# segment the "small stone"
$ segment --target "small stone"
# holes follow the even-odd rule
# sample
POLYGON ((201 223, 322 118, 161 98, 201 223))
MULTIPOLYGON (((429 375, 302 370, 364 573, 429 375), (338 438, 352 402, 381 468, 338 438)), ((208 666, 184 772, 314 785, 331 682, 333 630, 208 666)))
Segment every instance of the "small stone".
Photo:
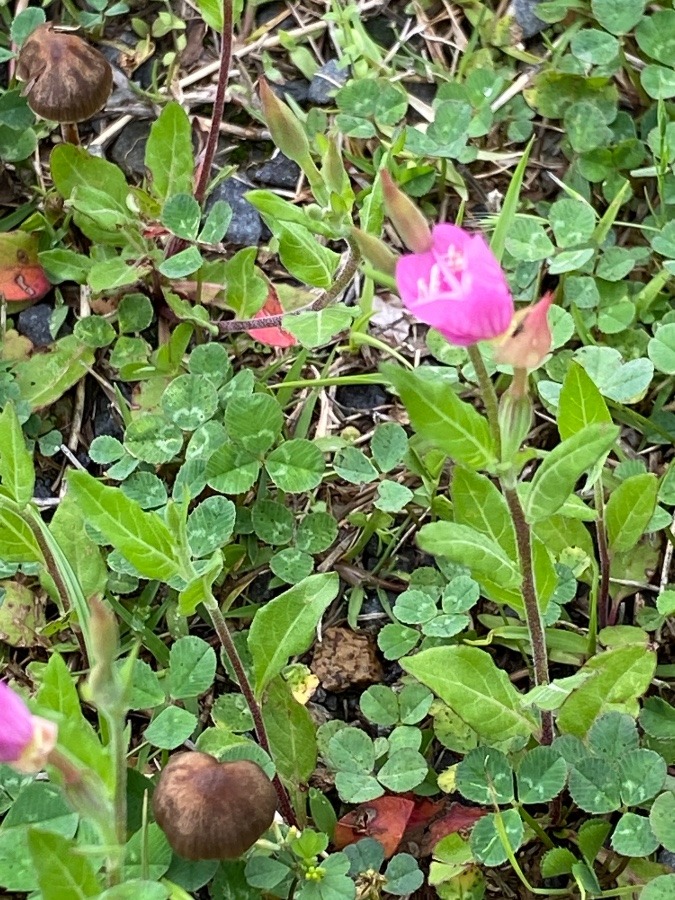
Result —
POLYGON ((43 347, 51 345, 54 340, 50 332, 50 322, 52 311, 52 307, 46 304, 37 304, 22 311, 17 318, 17 331, 29 339, 35 347, 43 347))
POLYGON ((281 100, 285 100, 287 96, 300 105, 307 103, 309 94, 310 83, 304 79, 294 79, 285 82, 281 85, 271 83, 270 85, 273 91, 281 100))
POLYGON ((257 246, 261 239, 263 231, 261 218, 257 210, 245 199, 245 194, 253 187, 234 177, 230 177, 216 187, 209 197, 206 206, 207 213, 218 199, 227 201, 232 210, 232 219, 225 237, 225 241, 240 246, 257 246))
POLYGON ((124 434, 123 430, 112 407, 107 400, 106 405, 97 412, 94 418, 93 425, 93 432, 95 437, 104 436, 111 436, 121 441, 123 440, 124 434))
POLYGON ((251 178, 261 184, 289 190, 295 189, 301 172, 300 167, 293 161, 279 153, 269 160, 249 171, 251 178))
POLYGON ((657 861, 663 865, 668 867, 675 872, 675 853, 664 848, 662 848, 659 852, 657 857, 657 861))
POLYGON ((145 163, 145 151, 151 125, 149 120, 134 120, 123 129, 113 146, 110 153, 111 158, 125 173, 129 177, 139 179, 144 178, 146 174, 145 163))
POLYGON ((522 31, 522 35, 524 39, 530 38, 549 27, 548 23, 544 22, 536 16, 535 10, 540 0, 513 0, 512 11, 518 25, 522 31))
POLYGON ((327 105, 331 103, 335 93, 347 81, 348 71, 340 66, 336 60, 330 60, 317 70, 310 84, 308 92, 308 100, 317 105, 327 105))
POLYGON ((356 385, 346 385, 339 387, 336 391, 336 402, 341 406, 347 409, 358 410, 371 410, 389 403, 389 397, 385 391, 381 386, 374 384, 368 384, 360 385, 356 385))

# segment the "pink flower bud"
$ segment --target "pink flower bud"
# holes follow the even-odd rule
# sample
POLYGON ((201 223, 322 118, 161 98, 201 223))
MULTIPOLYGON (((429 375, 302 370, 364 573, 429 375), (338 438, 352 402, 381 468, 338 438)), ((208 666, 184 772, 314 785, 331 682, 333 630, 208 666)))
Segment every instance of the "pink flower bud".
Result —
POLYGON ((494 356, 496 363, 513 365, 514 368, 535 369, 541 364, 551 349, 552 336, 548 322, 548 312, 553 300, 553 294, 548 292, 535 305, 519 311, 515 314, 511 329, 495 350, 494 356))
POLYGON ((56 744, 57 732, 57 724, 36 716, 32 715, 20 697, 9 688, 5 682, 0 682, 0 762, 8 764, 21 773, 28 774, 39 772, 44 766, 51 751, 56 744))
POLYGON ((385 210, 405 246, 417 254, 428 252, 432 245, 432 234, 424 216, 415 204, 394 182, 388 170, 382 170, 380 177, 382 185, 385 210))
POLYGON ((514 314, 514 305, 503 271, 481 234, 471 234, 453 224, 440 224, 433 227, 431 248, 424 252, 405 255, 397 261, 396 278, 400 295, 405 305, 417 318, 435 328, 451 343, 461 346, 467 346, 483 340, 493 339, 507 331, 514 314))

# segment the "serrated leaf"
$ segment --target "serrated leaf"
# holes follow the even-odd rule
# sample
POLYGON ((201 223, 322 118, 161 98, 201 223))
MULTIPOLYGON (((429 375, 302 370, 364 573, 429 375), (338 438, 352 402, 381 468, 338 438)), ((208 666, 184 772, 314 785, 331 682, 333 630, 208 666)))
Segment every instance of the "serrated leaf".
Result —
POLYGON ((675 794, 669 790, 658 796, 652 805, 650 812, 650 824, 655 835, 665 848, 671 852, 675 852, 675 794))
POLYGON ((500 823, 509 848, 514 854, 522 844, 524 833, 524 827, 518 811, 514 809, 510 809, 498 814, 490 813, 478 820, 474 826, 471 834, 470 843, 473 854, 479 861, 488 866, 498 866, 503 864, 508 858, 507 850, 504 845, 497 822, 497 815, 502 819, 500 823))
POLYGON ((517 771, 518 796, 520 803, 526 804, 531 803, 535 804, 549 801, 556 797, 563 789, 567 780, 567 766, 565 761, 553 747, 539 746, 529 751, 522 760, 517 771))
POLYGON ((605 760, 589 757, 579 761, 576 765, 571 768, 569 782, 569 791, 575 803, 586 812, 601 814, 611 812, 619 808, 621 804, 620 791, 621 785, 618 771, 605 760))
POLYGON ((466 799, 487 806, 510 803, 514 797, 513 770, 505 754, 493 748, 479 747, 470 751, 459 763, 456 770, 456 780, 457 788, 466 799))
POLYGON ((625 812, 617 823, 612 836, 611 845, 616 852, 624 856, 633 857, 642 857, 647 856, 654 852, 659 845, 658 839, 654 836, 648 818, 631 812, 625 812))

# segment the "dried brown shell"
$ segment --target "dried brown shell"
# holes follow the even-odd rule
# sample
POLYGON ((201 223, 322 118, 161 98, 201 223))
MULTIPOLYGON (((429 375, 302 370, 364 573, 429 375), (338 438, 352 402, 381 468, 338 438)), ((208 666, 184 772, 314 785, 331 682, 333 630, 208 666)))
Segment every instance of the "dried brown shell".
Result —
POLYGON ((53 22, 38 26, 24 43, 19 54, 16 73, 19 80, 26 82, 22 93, 27 97, 30 108, 41 118, 61 123, 76 123, 89 119, 105 105, 111 92, 113 79, 111 66, 100 52, 75 35, 54 30, 53 22))
POLYGON ((276 792, 270 780, 256 763, 248 760, 220 762, 208 754, 196 751, 175 754, 161 773, 153 797, 154 816, 175 852, 188 860, 231 859, 240 856, 253 845, 272 824, 277 802, 276 792))

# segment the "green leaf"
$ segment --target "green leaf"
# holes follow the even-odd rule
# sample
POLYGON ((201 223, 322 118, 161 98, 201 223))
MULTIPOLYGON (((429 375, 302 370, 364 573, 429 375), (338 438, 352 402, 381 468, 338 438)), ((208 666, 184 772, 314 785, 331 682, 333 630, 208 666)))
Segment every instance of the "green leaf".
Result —
POLYGON ((51 173, 55 188, 64 199, 70 199, 77 188, 105 185, 108 196, 114 198, 120 207, 125 207, 129 188, 125 175, 119 167, 99 157, 92 156, 84 148, 66 142, 56 145, 50 156, 51 173))
POLYGON ((226 408, 224 422, 230 438, 241 445, 252 454, 262 454, 271 448, 281 433, 284 421, 282 409, 275 398, 266 394, 258 393, 247 396, 239 394, 230 399, 226 408))
POLYGON ((476 731, 486 743, 524 742, 527 738, 538 731, 538 722, 521 708, 521 696, 511 683, 506 673, 498 668, 489 654, 475 647, 463 646, 430 648, 400 662, 404 669, 432 690, 468 725, 476 731))
POLYGON ((0 479, 4 487, 22 509, 32 499, 35 480, 32 455, 27 449, 21 426, 18 419, 13 403, 8 403, 0 415, 0 479))
POLYGON ((116 885, 106 890, 100 895, 99 900, 138 900, 142 897, 145 900, 168 900, 170 894, 169 889, 162 884, 152 881, 137 879, 132 879, 122 884, 116 885))
POLYGON ((91 315, 76 322, 73 332, 79 341, 85 345, 94 349, 105 347, 110 345, 117 336, 114 328, 103 316, 91 315))
POLYGON ((28 845, 42 895, 45 900, 82 900, 89 897, 98 897, 102 890, 92 865, 85 856, 77 852, 76 842, 51 831, 44 831, 31 826, 27 834, 28 845))
POLYGON ((93 350, 80 343, 72 334, 55 342, 48 352, 33 355, 30 359, 17 363, 14 367, 15 380, 23 401, 27 402, 34 412, 49 406, 84 377, 88 367, 93 367, 95 356, 93 350))
POLYGON ((499 545, 509 559, 516 563, 518 558, 517 553, 515 531, 507 503, 500 491, 486 476, 461 466, 455 466, 452 483, 452 494, 455 523, 473 528, 490 538, 499 545))
POLYGON ((255 261, 257 254, 257 248, 253 247, 240 250, 222 266, 222 276, 226 286, 226 302, 228 307, 233 310, 238 318, 247 318, 252 316, 260 310, 268 296, 269 290, 268 283, 255 265, 255 261))
POLYGON ((194 246, 190 246, 163 260, 158 267, 161 274, 170 279, 180 279, 192 274, 199 270, 203 264, 204 260, 198 248, 194 246))
POLYGON ((547 851, 541 859, 540 868, 541 874, 543 878, 554 878, 563 875, 567 875, 571 874, 573 866, 577 863, 577 859, 570 849, 557 847, 547 851))
POLYGON ((284 316, 282 322, 283 329, 294 335, 303 347, 314 348, 322 346, 330 342, 335 335, 347 329, 356 315, 356 309, 347 307, 343 304, 336 304, 321 310, 308 310, 297 313, 290 313, 284 316))
POLYGON ((152 176, 152 188, 155 195, 164 200, 176 194, 191 194, 194 170, 191 131, 188 115, 177 102, 171 101, 164 108, 151 127, 145 151, 145 164, 152 176))
POLYGON ((203 558, 208 556, 228 542, 233 532, 236 516, 236 509, 232 501, 218 496, 208 497, 196 506, 188 516, 187 525, 187 535, 191 551, 195 557, 203 558))
POLYGON ((517 771, 518 795, 519 801, 524 804, 548 802, 560 794, 564 787, 567 780, 567 766, 565 761, 554 748, 542 746, 531 749, 522 760, 517 771))
POLYGON ((49 529, 58 543, 71 566, 86 600, 97 594, 103 594, 107 582, 108 572, 99 547, 88 535, 85 527, 86 521, 84 514, 74 497, 67 494, 59 504, 49 525, 49 529))
POLYGON ((602 814, 614 811, 620 807, 621 803, 620 792, 621 784, 618 771, 605 760, 587 757, 571 767, 569 782, 569 792, 575 803, 584 811, 597 814, 602 814))
POLYGON ((518 565, 504 553, 501 547, 489 538, 472 528, 452 522, 440 521, 422 527, 418 534, 418 544, 422 550, 447 559, 459 565, 465 565, 470 569, 472 577, 482 585, 485 591, 495 598, 502 598, 503 602, 518 601, 517 591, 521 582, 521 576, 518 565), (503 592, 513 590, 513 597, 506 597, 503 592))
POLYGON ((156 465, 170 461, 179 453, 183 445, 183 436, 178 426, 166 420, 161 414, 147 413, 132 420, 126 430, 124 441, 126 451, 136 459, 156 465))
POLYGON ((558 409, 558 428, 561 438, 565 440, 580 431, 586 426, 604 422, 611 423, 612 419, 604 399, 599 390, 584 368, 572 360, 567 371, 560 394, 558 409))
POLYGON ((25 520, 17 513, 0 503, 0 557, 6 562, 24 563, 29 562, 38 562, 44 564, 44 558, 33 532, 25 520))
POLYGON ((482 805, 491 806, 510 803, 514 797, 513 770, 505 754, 495 748, 479 747, 472 750, 461 760, 456 769, 457 789, 467 799, 482 805))
POLYGON ((320 484, 325 470, 325 462, 322 453, 314 443, 305 439, 295 439, 284 442, 267 456, 265 463, 266 470, 275 485, 282 491, 292 493, 301 493, 312 490, 320 484))
POLYGON ((248 644, 253 661, 256 694, 260 696, 273 677, 279 673, 290 657, 305 652, 311 644, 315 629, 324 611, 337 595, 340 580, 335 572, 310 576, 269 602, 256 613, 248 635, 248 644))
POLYGON ((201 232, 198 237, 199 242, 214 245, 218 244, 224 240, 232 218, 232 207, 224 200, 216 200, 211 207, 209 211, 201 232))
POLYGON ((384 873, 385 880, 384 891, 395 896, 409 896, 422 886, 424 879, 424 874, 420 869, 417 861, 412 855, 405 853, 397 853, 390 861, 384 873))
POLYGON ((198 724, 197 717, 192 713, 184 709, 174 706, 169 706, 159 713, 145 730, 143 737, 152 745, 161 749, 170 750, 180 746, 191 736, 198 724))
POLYGON ((293 789, 297 789, 299 785, 306 783, 316 766, 317 756, 316 727, 308 710, 293 698, 289 685, 278 676, 272 680, 267 689, 262 709, 264 722, 270 744, 272 759, 281 778, 293 789))
POLYGON ((600 25, 612 34, 627 34, 640 20, 645 10, 646 0, 591 0, 591 7, 593 14, 600 25))
POLYGON ((496 462, 495 452, 487 421, 471 405, 460 400, 447 384, 423 376, 419 370, 412 372, 386 363, 381 368, 382 373, 398 392, 408 411, 412 426, 423 436, 454 460, 472 469, 491 468, 496 462))
POLYGON ((578 845, 588 865, 592 866, 611 829, 610 823, 603 820, 593 819, 585 822, 581 825, 578 834, 578 845))
POLYGON ((646 733, 652 737, 664 740, 675 739, 675 708, 664 700, 658 697, 649 697, 645 701, 639 717, 640 724, 646 733))
POLYGON ((525 504, 525 512, 530 523, 546 518, 559 510, 572 493, 579 478, 609 452, 617 439, 619 432, 617 427, 603 423, 586 426, 558 445, 545 458, 535 473, 525 504))
POLYGON ((276 501, 265 499, 256 501, 251 510, 251 523, 256 536, 262 541, 271 545, 279 545, 288 544, 293 537, 294 521, 293 513, 284 505, 276 501))
POLYGON ((372 463, 359 448, 349 446, 339 450, 336 454, 333 465, 335 470, 341 478, 352 484, 361 484, 370 482, 378 477, 378 472, 372 463))
POLYGON ((621 797, 625 806, 638 806, 655 797, 664 786, 667 773, 666 761, 655 751, 642 748, 632 751, 619 758, 619 769, 622 776, 621 797))
POLYGON ((206 692, 213 684, 216 668, 216 655, 212 647, 205 641, 195 635, 186 635, 175 641, 171 648, 170 655, 169 680, 168 690, 171 697, 176 700, 197 697, 206 692))
POLYGON ((640 900, 671 900, 675 895, 675 875, 669 874, 656 877, 645 886, 640 894, 640 900))
POLYGON ((238 494, 248 490, 255 482, 260 471, 261 465, 257 458, 242 447, 238 447, 232 444, 225 444, 212 455, 207 462, 205 474, 208 484, 215 490, 223 493, 238 494))
POLYGON ((197 374, 185 374, 173 379, 164 392, 161 401, 162 409, 169 420, 183 430, 193 431, 212 417, 218 407, 218 396, 217 391, 211 380, 204 378, 197 374))
POLYGON ((139 504, 128 498, 118 489, 105 486, 85 472, 71 470, 68 474, 68 485, 90 523, 103 534, 106 540, 122 553, 125 557, 144 577, 166 581, 170 579, 180 571, 181 563, 173 537, 162 519, 155 513, 143 511, 139 504))
POLYGON ((321 245, 313 234, 301 225, 278 221, 272 230, 279 241, 279 253, 281 261, 290 273, 301 281, 316 287, 327 289, 332 285, 336 269, 340 259, 340 255, 321 245))
POLYGON ((613 762, 620 760, 627 754, 639 748, 639 736, 637 727, 633 718, 629 715, 615 711, 611 711, 597 718, 588 732, 588 744, 594 755, 604 756, 613 762))
POLYGON ((195 198, 190 194, 179 193, 169 197, 163 207, 160 220, 162 224, 179 237, 189 241, 194 241, 197 237, 201 216, 201 209, 195 198))
MULTIPOLYGON (((668 323, 660 326, 656 332, 655 336, 650 339, 647 352, 656 369, 664 374, 671 375, 675 375, 675 323, 668 323)), ((675 11, 671 12, 675 15, 675 11)))
POLYGON ((675 794, 671 791, 666 791, 657 797, 652 806, 650 813, 650 824, 655 835, 665 848, 671 852, 675 852, 675 794))
POLYGON ((648 689, 654 674, 656 663, 656 654, 640 645, 630 645, 613 649, 597 655, 586 662, 581 671, 591 672, 592 676, 573 692, 563 704, 558 715, 558 726, 562 732, 583 736, 591 726, 596 717, 606 710, 623 706, 629 710, 633 709, 636 699, 648 689))
POLYGON ((402 462, 408 447, 408 438, 404 428, 396 422, 385 422, 377 425, 371 439, 371 450, 375 463, 383 473, 389 472, 402 462))
POLYGON ((647 527, 656 507, 658 480, 656 475, 649 473, 632 476, 622 481, 612 493, 606 507, 605 516, 610 552, 614 554, 627 552, 635 546, 647 527))
POLYGON ((375 724, 384 727, 390 727, 396 725, 399 720, 399 706, 397 696, 391 688, 384 685, 373 685, 362 694, 359 701, 361 711, 365 717, 375 724))
POLYGON ((426 778, 428 771, 428 766, 423 756, 413 748, 407 747, 391 753, 385 763, 379 771, 377 777, 381 784, 392 792, 401 793, 418 787, 426 778))
POLYGON ((470 841, 471 849, 477 860, 488 866, 500 866, 508 859, 507 851, 500 835, 497 823, 498 815, 510 849, 514 854, 518 850, 522 843, 524 835, 524 827, 518 811, 514 809, 510 809, 498 814, 490 813, 477 821, 472 830, 470 841))

